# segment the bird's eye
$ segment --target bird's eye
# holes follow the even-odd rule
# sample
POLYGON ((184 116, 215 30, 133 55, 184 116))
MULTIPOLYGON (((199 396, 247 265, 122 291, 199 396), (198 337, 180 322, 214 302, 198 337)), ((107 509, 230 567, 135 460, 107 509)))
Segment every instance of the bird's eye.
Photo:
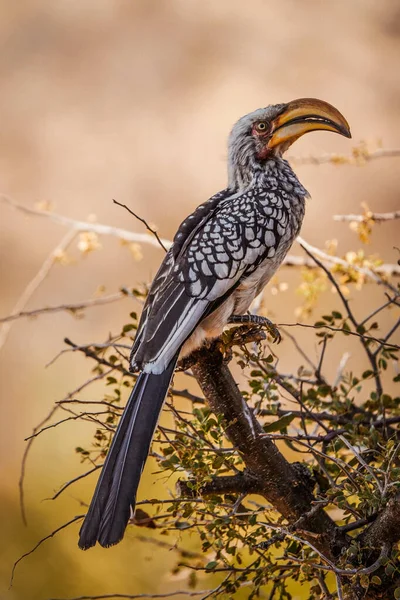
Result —
POLYGON ((255 126, 256 131, 260 133, 265 133, 268 129, 268 124, 264 121, 259 121, 255 126))

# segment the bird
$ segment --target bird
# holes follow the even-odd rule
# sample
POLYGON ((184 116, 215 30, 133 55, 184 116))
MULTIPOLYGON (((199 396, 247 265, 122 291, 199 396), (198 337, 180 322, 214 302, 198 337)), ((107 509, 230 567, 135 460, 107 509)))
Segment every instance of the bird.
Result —
POLYGON ((275 273, 299 233, 305 211, 305 201, 309 195, 283 155, 293 142, 306 133, 318 130, 331 131, 351 139, 349 124, 341 113, 329 103, 313 98, 300 98, 287 103, 277 104, 258 109, 240 118, 232 128, 228 141, 228 185, 201 205, 182 222, 164 259, 150 287, 138 326, 130 357, 130 370, 138 374, 109 449, 90 505, 79 533, 79 547, 86 550, 98 543, 105 548, 121 542, 130 518, 134 513, 137 491, 152 439, 177 362, 222 333, 229 323, 251 322, 250 305, 275 273))

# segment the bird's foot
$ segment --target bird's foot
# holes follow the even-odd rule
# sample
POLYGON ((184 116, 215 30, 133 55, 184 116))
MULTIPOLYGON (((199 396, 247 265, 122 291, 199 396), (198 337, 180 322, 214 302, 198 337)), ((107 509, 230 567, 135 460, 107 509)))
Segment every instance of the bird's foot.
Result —
POLYGON ((267 318, 262 316, 250 314, 244 315, 231 315, 231 316, 228 322, 230 324, 240 324, 252 326, 253 325, 259 326, 267 330, 267 331, 273 339, 273 343, 274 342, 280 343, 281 339, 282 339, 278 327, 267 318))

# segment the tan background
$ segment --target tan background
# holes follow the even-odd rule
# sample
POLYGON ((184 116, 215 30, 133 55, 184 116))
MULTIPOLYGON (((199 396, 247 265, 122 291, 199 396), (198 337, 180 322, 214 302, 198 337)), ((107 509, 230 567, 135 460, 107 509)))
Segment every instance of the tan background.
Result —
MULTIPOLYGON (((381 140, 385 148, 399 147, 400 103, 400 3, 396 0, 279 0, 50 0, 0 1, 0 191, 31 207, 38 201, 52 201, 57 212, 83 221, 92 213, 99 221, 142 232, 142 227, 110 201, 114 197, 158 225, 162 235, 170 238, 184 215, 226 184, 226 137, 234 120, 259 106, 306 96, 317 96, 336 105, 352 124, 353 142, 325 133, 306 136, 291 151, 298 156, 328 152, 347 152, 364 138, 374 146, 381 140)), ((1 598, 30 600, 114 592, 157 592, 185 587, 185 580, 173 580, 168 572, 176 556, 136 543, 132 530, 123 544, 107 552, 97 549, 84 554, 76 548, 77 525, 57 536, 19 566, 13 590, 7 591, 7 579, 13 560, 54 528, 83 511, 78 499, 88 500, 95 479, 69 491, 55 503, 41 502, 64 482, 83 471, 73 447, 87 443, 91 429, 73 422, 43 435, 34 446, 28 464, 26 488, 29 528, 23 528, 18 512, 17 487, 19 467, 26 437, 55 401, 61 399, 87 376, 88 364, 75 356, 64 357, 46 371, 45 365, 62 347, 65 334, 78 343, 101 341, 126 322, 132 303, 127 302, 94 309, 78 321, 66 313, 16 322, 1 353, 0 510, 1 598)), ((347 226, 331 222, 333 213, 358 212, 362 201, 378 212, 398 208, 399 158, 371 162, 366 167, 298 166, 296 170, 312 196, 302 234, 311 244, 322 245, 326 238, 339 238, 342 252, 356 243, 347 226)), ((159 250, 145 247, 144 260, 138 262, 113 239, 102 238, 103 249, 82 260, 74 249, 75 265, 57 266, 32 298, 29 308, 90 298, 100 284, 109 292, 151 278, 162 256, 159 250)), ((25 286, 67 230, 44 219, 29 218, 1 204, 1 314, 8 315, 25 286)), ((368 252, 380 251, 387 262, 397 261, 398 228, 393 224, 378 228, 368 252)), ((281 322, 294 319, 296 276, 289 274, 290 290, 276 298, 267 296, 272 315, 281 322)), ((167 494, 163 482, 153 485, 149 467, 141 495, 167 494)), ((366 293, 355 305, 364 310, 372 300, 366 293)), ((290 351, 281 358, 290 369, 294 357, 290 351)), ((94 399, 95 389, 85 396, 94 399)))

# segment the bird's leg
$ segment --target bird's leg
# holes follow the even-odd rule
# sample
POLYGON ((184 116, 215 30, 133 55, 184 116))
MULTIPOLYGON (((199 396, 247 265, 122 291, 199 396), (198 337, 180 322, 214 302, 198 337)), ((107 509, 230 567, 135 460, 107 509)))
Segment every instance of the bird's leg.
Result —
POLYGON ((228 322, 230 324, 256 325, 260 326, 266 329, 273 339, 274 342, 280 343, 281 339, 281 335, 278 329, 275 324, 271 322, 268 318, 262 316, 250 314, 244 315, 231 315, 228 322))

